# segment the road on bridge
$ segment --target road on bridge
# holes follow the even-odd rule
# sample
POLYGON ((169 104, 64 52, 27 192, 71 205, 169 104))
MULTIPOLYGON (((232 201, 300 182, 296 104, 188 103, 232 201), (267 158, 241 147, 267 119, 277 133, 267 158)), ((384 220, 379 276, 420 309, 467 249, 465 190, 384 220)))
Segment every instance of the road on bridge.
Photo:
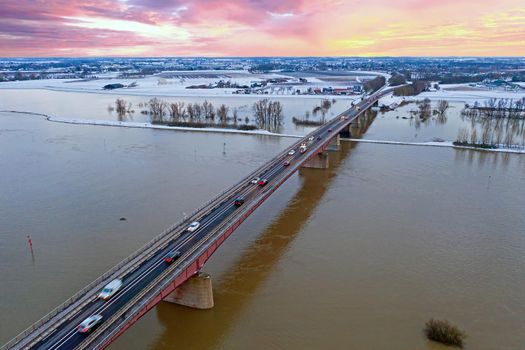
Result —
MULTIPOLYGON (((106 301, 97 298, 100 287, 86 292, 87 297, 64 309, 61 314, 24 333, 13 341, 5 345, 1 349, 42 349, 51 350, 83 348, 89 337, 98 336, 95 331, 90 335, 79 333, 77 327, 87 317, 98 314, 108 321, 138 295, 168 270, 184 263, 185 259, 195 259, 191 253, 200 245, 205 243, 205 238, 242 208, 268 194, 269 188, 275 187, 272 192, 305 162, 325 150, 330 140, 346 127, 356 118, 388 91, 382 90, 364 99, 302 139, 253 173, 252 176, 268 180, 267 184, 263 186, 251 182, 251 178, 245 179, 215 201, 210 209, 206 206, 170 232, 168 238, 153 252, 144 255, 144 259, 131 268, 121 269, 122 273, 119 277, 123 283, 122 287, 113 297, 106 301), (179 251, 182 256, 171 265, 164 262, 165 255, 179 251), (187 225, 193 221, 199 221, 200 225, 194 232, 186 231, 187 225), (244 200, 242 206, 235 205, 235 200, 241 196, 244 200), (300 144, 306 144, 307 152, 300 152, 300 144)), ((87 345, 86 348, 98 348, 99 346, 87 345)), ((113 278, 108 278, 104 283, 108 282, 113 278)), ((109 327, 103 321, 102 325, 109 327)))

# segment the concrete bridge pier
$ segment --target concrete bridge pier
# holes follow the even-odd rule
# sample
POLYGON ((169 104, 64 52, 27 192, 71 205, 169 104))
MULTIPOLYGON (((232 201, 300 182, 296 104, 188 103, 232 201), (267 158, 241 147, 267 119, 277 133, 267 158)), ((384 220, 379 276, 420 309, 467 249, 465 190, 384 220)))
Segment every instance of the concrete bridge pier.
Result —
POLYGON ((181 305, 197 309, 209 309, 213 308, 214 304, 212 285, 211 275, 203 272, 200 272, 193 276, 162 300, 164 301, 181 305))
POLYGON ((349 127, 349 131, 352 128, 359 128, 361 124, 361 120, 360 122, 361 116, 359 116, 353 120, 350 124, 349 127))
POLYGON ((325 169, 329 167, 329 160, 327 152, 322 152, 315 155, 311 158, 306 161, 302 166, 303 168, 324 169, 325 169))
POLYGON ((351 124, 350 124, 344 128, 339 134, 340 137, 346 138, 350 138, 352 137, 351 124))
POLYGON ((339 151, 341 147, 340 139, 340 135, 338 133, 336 136, 331 139, 329 145, 328 143, 327 150, 330 151, 339 151))

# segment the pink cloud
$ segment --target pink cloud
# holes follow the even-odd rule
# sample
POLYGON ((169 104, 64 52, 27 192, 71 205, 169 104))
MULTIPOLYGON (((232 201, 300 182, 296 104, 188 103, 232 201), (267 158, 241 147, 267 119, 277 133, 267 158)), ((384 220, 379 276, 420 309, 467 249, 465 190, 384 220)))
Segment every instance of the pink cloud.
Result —
POLYGON ((144 55, 350 55, 370 54, 385 55, 423 55, 427 54, 446 55, 464 54, 493 55, 524 55, 525 17, 521 0, 501 0, 497 3, 487 0, 316 0, 240 0, 236 1, 216 0, 98 0, 35 0, 4 1, 0 5, 0 56, 48 56, 69 54, 88 55, 92 52, 103 50, 111 54, 112 50, 134 53, 137 46, 144 48, 144 55))

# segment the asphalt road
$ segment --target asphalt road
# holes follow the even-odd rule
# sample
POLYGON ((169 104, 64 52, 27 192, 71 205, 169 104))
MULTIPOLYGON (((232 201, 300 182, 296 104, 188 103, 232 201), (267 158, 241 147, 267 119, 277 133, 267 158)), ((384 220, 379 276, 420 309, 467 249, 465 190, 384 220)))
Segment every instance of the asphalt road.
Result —
MULTIPOLYGON (((180 231, 170 242, 135 269, 126 275, 121 277, 123 284, 120 290, 113 297, 106 301, 101 300, 95 297, 79 310, 68 315, 68 319, 43 339, 32 345, 30 349, 46 349, 50 350, 65 349, 73 349, 84 340, 87 335, 78 332, 76 327, 86 318, 95 314, 103 315, 103 320, 108 319, 161 274, 170 266, 162 260, 169 252, 178 250, 182 255, 193 247, 217 226, 223 222, 239 208, 234 205, 235 198, 243 196, 245 200, 245 205, 254 200, 261 194, 265 187, 247 182, 234 193, 223 200, 213 209, 204 216, 199 219, 200 227, 194 232, 180 231)), ((348 124, 349 120, 360 112, 354 107, 319 128, 312 134, 313 140, 303 139, 308 148, 326 142, 328 138, 335 136, 339 129, 348 124), (349 118, 343 120, 342 116, 349 118)), ((285 155, 278 159, 271 160, 274 164, 257 176, 268 180, 267 187, 277 178, 285 174, 288 167, 283 164, 287 160, 292 164, 307 155, 302 155, 296 145, 294 155, 285 155)), ((365 106, 367 102, 362 100, 357 106, 365 106)))

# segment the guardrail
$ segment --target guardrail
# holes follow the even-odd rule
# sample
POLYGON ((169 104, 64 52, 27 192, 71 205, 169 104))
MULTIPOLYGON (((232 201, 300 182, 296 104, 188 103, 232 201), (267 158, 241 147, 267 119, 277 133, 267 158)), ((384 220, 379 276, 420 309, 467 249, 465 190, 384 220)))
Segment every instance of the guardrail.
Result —
MULTIPOLYGON (((241 187, 246 185, 250 180, 266 171, 276 163, 281 161, 283 157, 287 155, 289 149, 297 147, 320 129, 324 128, 339 117, 349 112, 354 107, 351 107, 343 112, 333 119, 329 121, 319 128, 311 132, 280 153, 267 163, 258 168, 238 182, 231 186, 199 208, 195 210, 186 218, 169 227, 133 253, 61 304, 0 348, 0 350, 5 350, 14 346, 36 330, 64 311, 75 303, 82 299, 89 300, 89 296, 96 290, 95 287, 99 286, 110 277, 122 274, 122 269, 128 265, 135 259, 143 258, 147 252, 152 253, 159 250, 171 233, 175 232, 177 228, 182 228, 183 224, 208 211, 212 205, 219 204, 236 192, 241 187)), ((127 267, 126 274, 131 268, 136 266, 139 262, 127 267)), ((375 101, 367 104, 363 111, 369 108, 375 101)), ((218 226, 221 228, 229 221, 218 226)), ((374 95, 382 95, 386 92, 382 92, 374 95)), ((373 96, 375 100, 381 96, 373 96)), ((217 233, 216 228, 212 232, 217 233)), ((210 233, 207 237, 206 241, 210 237, 210 233)), ((66 320, 67 316, 61 319, 66 320)), ((142 291, 139 295, 143 295, 142 291)))
MULTIPOLYGON (((169 227, 109 270, 83 288, 47 314, 20 333, 0 348, 0 350, 6 350, 14 346, 58 315, 77 302, 84 299, 89 301, 90 291, 94 291, 96 287, 101 285, 115 275, 122 275, 121 270, 134 260, 143 256, 149 251, 154 249, 158 250, 160 244, 165 243, 164 240, 179 227, 196 217, 200 213, 205 213, 213 203, 224 201, 225 195, 235 191, 240 187, 244 186, 252 179, 265 171, 286 156, 290 148, 298 147, 303 142, 318 130, 314 130, 303 138, 281 152, 271 160, 248 175, 199 208, 195 210, 186 218, 169 227)), ((343 111, 343 115, 351 109, 343 111)), ((67 317, 62 318, 65 321, 67 317)), ((61 324, 61 322, 54 325, 61 324)))
MULTIPOLYGON (((177 276, 188 268, 195 260, 183 261, 191 255, 200 256, 222 235, 217 232, 226 230, 248 212, 255 209, 260 204, 259 201, 254 201, 240 210, 233 213, 227 220, 222 222, 209 233, 194 247, 183 255, 180 259, 180 263, 172 266, 162 273, 143 290, 133 298, 114 315, 104 323, 105 327, 96 331, 100 334, 108 330, 109 327, 120 318, 124 318, 121 322, 122 325, 136 317, 141 310, 148 305, 152 298, 156 296, 159 292, 166 289, 173 280, 173 276, 167 279, 165 278, 177 270, 180 270, 177 276), (146 299, 148 293, 153 295, 146 299), (133 308, 133 312, 129 311, 133 308)), ((118 328, 112 330, 105 336, 97 341, 96 347, 103 345, 118 333, 118 328)), ((302 162, 291 167, 279 184, 279 185, 295 172, 305 162, 302 162)), ((273 159, 268 165, 272 165, 283 157, 287 155, 288 148, 273 159)), ((87 348, 95 340, 87 339, 78 347, 82 349, 87 348)), ((313 134, 315 134, 319 129, 315 130, 293 145, 296 147, 313 134)), ((310 149, 305 155, 305 160, 314 155, 319 150, 310 149)), ((350 108, 325 124, 322 128, 327 126, 342 115, 348 112, 350 108)), ((374 103, 371 103, 353 118, 347 121, 351 122, 374 103)), ((272 193, 265 193, 262 197, 262 201, 272 193)), ((320 148, 324 147, 327 142, 322 143, 320 148)), ((272 189, 274 191, 279 187, 272 189)))
MULTIPOLYGON (((229 218, 221 223, 199 241, 199 244, 194 247, 182 256, 179 264, 173 265, 151 282, 148 287, 143 290, 133 298, 113 316, 105 322, 106 327, 97 330, 98 336, 107 331, 109 333, 98 339, 87 339, 78 347, 81 349, 101 347, 111 340, 118 332, 121 327, 132 320, 161 292, 167 288, 174 278, 178 276, 193 264, 195 260, 183 261, 193 254, 196 258, 200 256, 214 244, 222 235, 227 229, 240 220, 245 215, 254 210, 291 175, 296 172, 303 162, 301 162, 290 168, 280 179, 279 186, 275 187, 269 192, 264 193, 259 200, 255 200, 248 205, 237 211, 231 214, 229 218), (120 326, 112 330, 108 330, 110 326, 121 318, 120 326)), ((318 150, 311 149, 305 155, 305 161, 310 156, 314 155, 318 150)), ((326 125, 333 121, 329 121, 326 125)))

